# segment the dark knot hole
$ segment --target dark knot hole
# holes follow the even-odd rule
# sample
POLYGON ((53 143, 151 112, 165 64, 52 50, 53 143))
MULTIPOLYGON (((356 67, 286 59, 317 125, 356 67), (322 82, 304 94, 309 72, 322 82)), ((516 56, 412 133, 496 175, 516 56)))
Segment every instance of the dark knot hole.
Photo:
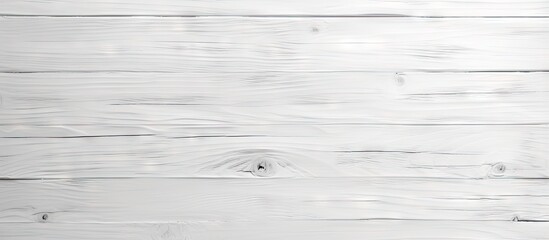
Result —
POLYGON ((259 163, 257 167, 258 170, 262 171, 266 169, 265 165, 263 163, 259 163))

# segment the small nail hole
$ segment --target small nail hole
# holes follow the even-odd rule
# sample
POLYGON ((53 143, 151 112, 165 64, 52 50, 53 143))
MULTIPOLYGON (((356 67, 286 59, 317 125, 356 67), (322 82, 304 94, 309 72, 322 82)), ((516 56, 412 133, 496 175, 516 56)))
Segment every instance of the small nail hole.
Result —
POLYGON ((49 217, 48 214, 43 214, 42 216, 42 220, 46 221, 48 218, 49 217))

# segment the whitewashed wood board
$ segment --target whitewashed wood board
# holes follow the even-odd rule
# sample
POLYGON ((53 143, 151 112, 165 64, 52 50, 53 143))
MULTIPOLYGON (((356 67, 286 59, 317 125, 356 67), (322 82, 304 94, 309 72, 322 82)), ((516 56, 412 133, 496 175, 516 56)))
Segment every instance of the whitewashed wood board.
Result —
POLYGON ((161 125, 203 124, 382 124, 549 124, 549 73, 420 73, 416 72, 390 73, 344 72, 316 73, 307 72, 301 73, 282 72, 224 73, 206 73, 52 73, 28 74, 0 73, 0 125, 48 125, 63 126, 86 125, 116 125, 149 127, 161 125))
POLYGON ((504 221, 520 220, 533 221, 549 221, 549 185, 545 179, 503 179, 481 180, 389 178, 347 178, 270 179, 231 179, 227 178, 207 179, 172 178, 168 179, 144 178, 40 180, 22 180, 4 181, 0 186, 0 222, 45 222, 69 223, 112 222, 137 222, 224 221, 299 220, 415 220, 504 221))
POLYGON ((174 223, 81 223, 77 224, 69 223, 0 223, 0 239, 31 240, 37 239, 50 240, 69 239, 92 240, 125 240, 129 239, 138 240, 179 240, 183 239, 202 240, 224 240, 228 239, 251 240, 261 239, 266 240, 301 240, 305 239, 324 240, 331 240, 335 239, 346 240, 366 239, 389 240, 427 239, 446 240, 500 240, 549 239, 548 223, 536 222, 497 222, 475 221, 470 222, 456 221, 312 221, 265 221, 243 222, 196 222, 174 223))
POLYGON ((155 177, 235 177, 244 178, 267 177, 420 177, 457 178, 549 178, 548 154, 549 128, 545 126, 408 126, 386 125, 363 126, 359 125, 271 125, 243 126, 220 125, 216 126, 184 126, 174 127, 152 126, 134 127, 120 126, 28 127, 22 126, 10 127, 11 131, 2 132, 0 147, 4 149, 0 157, 0 177, 9 178, 155 177))
POLYGON ((481 0, 477 1, 461 0, 440 0, 436 1, 428 0, 345 0, 332 1, 302 0, 297 1, 287 0, 283 1, 277 0, 199 0, 157 0, 153 1, 141 0, 46 0, 39 1, 27 0, 19 0, 15 1, 3 0, 0 4, 0 14, 5 15, 67 15, 71 16, 96 15, 123 15, 127 16, 146 15, 179 16, 230 15, 238 15, 255 16, 259 15, 282 16, 292 15, 327 16, 347 16, 351 15, 368 16, 468 16, 505 16, 509 17, 518 16, 549 16, 549 2, 542 0, 481 0))
POLYGON ((129 177, 145 176, 168 177, 298 177, 358 176, 482 178, 539 178, 549 176, 547 159, 549 139, 547 126, 549 89, 547 73, 371 73, 350 72, 330 73, 285 73, 80 73, 0 74, 2 105, 0 144, 3 148, 0 176, 6 178, 129 177), (268 172, 254 172, 260 164, 269 164, 268 172))
POLYGON ((333 71, 542 71, 549 69, 549 45, 548 18, 322 18, 287 18, 205 17, 183 18, 141 17, 124 18, 116 17, 79 18, 23 17, 2 17, 0 21, 0 55, 0 72, 68 71, 134 71, 173 72, 214 72, 333 71))

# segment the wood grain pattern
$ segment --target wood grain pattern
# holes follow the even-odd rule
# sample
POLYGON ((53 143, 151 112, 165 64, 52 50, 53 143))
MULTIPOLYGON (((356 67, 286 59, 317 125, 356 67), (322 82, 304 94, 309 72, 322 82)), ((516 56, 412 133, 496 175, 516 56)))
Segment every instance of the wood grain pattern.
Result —
POLYGON ((549 221, 549 186, 546 180, 503 179, 489 180, 412 179, 400 178, 387 179, 367 178, 264 179, 166 179, 122 178, 118 179, 3 181, 0 186, 0 222, 57 222, 61 223, 94 222, 140 222, 227 221, 296 220, 364 220, 368 219, 393 220, 479 220, 510 221, 514 219, 534 221, 549 221))
POLYGON ((492 178, 549 178, 549 170, 547 158, 549 154, 549 127, 544 126, 405 126, 383 125, 376 126, 346 125, 267 125, 245 126, 218 125, 214 126, 145 126, 139 127, 117 126, 70 127, 62 126, 38 127, 21 126, 5 128, 0 137, 0 148, 4 149, 0 157, 0 178, 71 178, 94 177, 234 177, 245 178, 268 177, 354 177, 358 176, 379 177, 492 178))
POLYGON ((367 176, 479 178, 536 178, 549 176, 547 158, 549 141, 548 118, 548 73, 287 73, 187 73, 183 74, 149 73, 74 73, 0 74, 1 115, 0 146, 4 149, 0 159, 0 176, 5 178, 126 177, 298 177, 367 176), (255 168, 265 161, 270 164, 267 172, 257 172, 255 168))
POLYGON ((202 240, 224 240, 228 239, 255 240, 259 238, 263 240, 301 240, 305 239, 326 240, 338 239, 343 240, 369 239, 384 240, 407 240, 411 239, 464 240, 498 240, 549 239, 548 223, 496 222, 475 221, 471 222, 438 221, 308 221, 261 221, 257 222, 192 222, 167 224, 163 223, 142 223, 120 224, 107 223, 95 224, 29 223, 25 224, 15 223, 0 223, 0 238, 6 239, 19 240, 41 239, 46 240, 73 239, 88 240, 125 240, 129 239, 140 240, 179 240, 183 239, 202 240))
POLYGON ((347 15, 360 15, 365 16, 376 15, 441 16, 549 16, 549 2, 541 0, 484 0, 478 1, 456 0, 415 0, 411 1, 399 0, 350 0, 328 1, 303 0, 297 1, 257 0, 233 0, 229 1, 209 0, 196 1, 192 0, 158 0, 154 1, 138 0, 46 0, 39 1, 26 0, 3 1, 0 6, 0 14, 7 15, 84 15, 152 15, 175 16, 186 15, 190 16, 219 15, 258 15, 282 16, 289 15, 307 15, 311 16, 320 15, 336 16, 347 15))
POLYGON ((277 1, 273 0, 35 0, 0 1, 0 239, 161 239, 166 240, 245 239, 369 239, 392 240, 417 239, 549 239, 549 160, 549 1, 541 0, 410 0, 277 1))
POLYGON ((5 17, 0 20, 0 55, 0 71, 7 72, 64 71, 142 71, 165 72, 222 72, 325 71, 382 71, 391 72, 414 71, 545 71, 549 69, 549 46, 548 18, 474 18, 442 18, 260 18, 233 17, 213 18, 204 17, 188 18, 135 17, 131 18, 38 18, 5 17))
POLYGON ((292 73, 288 72, 270 73, 247 73, 80 73, 0 74, 0 125, 52 126, 106 125, 145 126, 203 124, 365 124, 549 124, 549 73, 375 73, 352 72, 312 73, 292 73))

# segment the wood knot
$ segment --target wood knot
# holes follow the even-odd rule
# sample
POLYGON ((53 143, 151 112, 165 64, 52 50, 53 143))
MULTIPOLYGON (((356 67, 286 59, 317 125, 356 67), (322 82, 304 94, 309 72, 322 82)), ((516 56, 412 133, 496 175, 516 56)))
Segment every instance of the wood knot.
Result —
POLYGON ((240 149, 242 150, 224 151, 209 157, 213 159, 199 169, 202 172, 206 172, 210 175, 213 174, 218 175, 231 176, 236 173, 240 176, 269 177, 290 177, 306 175, 308 173, 294 163, 305 161, 315 163, 317 162, 309 158, 309 156, 298 154, 294 152, 270 149, 240 149))
POLYGON ((266 177, 271 176, 274 174, 275 170, 275 165, 271 163, 271 162, 264 159, 262 159, 254 162, 252 165, 251 173, 256 176, 261 177, 266 177))
POLYGON ((492 173, 497 176, 501 176, 505 173, 506 169, 506 166, 502 163, 497 163, 492 166, 492 173))
POLYGON ((41 218, 43 221, 47 221, 47 220, 49 217, 50 216, 46 213, 45 213, 43 214, 42 214, 41 218))
POLYGON ((311 30, 311 32, 315 33, 319 32, 319 29, 316 27, 312 27, 311 30))

